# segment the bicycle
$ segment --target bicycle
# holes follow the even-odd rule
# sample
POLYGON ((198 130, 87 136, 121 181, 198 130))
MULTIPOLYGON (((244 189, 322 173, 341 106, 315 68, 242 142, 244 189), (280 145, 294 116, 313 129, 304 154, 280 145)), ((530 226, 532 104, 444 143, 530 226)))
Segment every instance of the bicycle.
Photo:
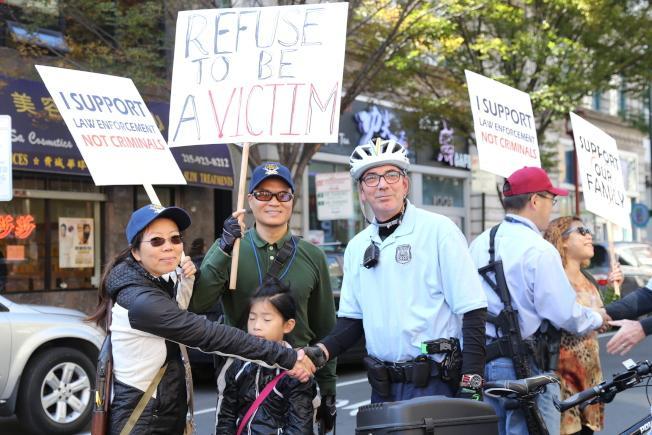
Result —
MULTIPOLYGON (((504 380, 488 382, 484 385, 484 394, 497 398, 503 398, 515 400, 515 408, 520 408, 526 413, 536 408, 536 396, 544 391, 546 385, 553 383, 559 383, 559 379, 555 376, 545 374, 517 380, 504 380)), ((534 430, 530 429, 530 435, 550 435, 544 422, 538 413, 533 413, 537 417, 535 424, 538 428, 534 430)))
MULTIPOLYGON (((634 387, 642 382, 643 380, 652 378, 652 363, 646 360, 641 362, 635 363, 633 360, 629 359, 623 362, 627 371, 615 374, 611 381, 605 381, 595 386, 578 393, 561 402, 556 402, 555 406, 562 412, 575 406, 586 406, 596 403, 610 403, 618 393, 634 387)), ((619 435, 635 435, 652 434, 652 411, 647 416, 635 423, 624 431, 619 435)), ((650 403, 650 399, 648 395, 648 403, 650 403)))

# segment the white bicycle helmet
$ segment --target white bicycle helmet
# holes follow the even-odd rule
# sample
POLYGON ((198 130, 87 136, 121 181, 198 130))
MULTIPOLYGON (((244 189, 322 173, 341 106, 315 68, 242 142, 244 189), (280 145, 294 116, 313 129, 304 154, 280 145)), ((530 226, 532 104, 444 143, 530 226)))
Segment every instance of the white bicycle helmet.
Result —
POLYGON ((373 167, 388 165, 394 165, 407 172, 410 163, 407 154, 407 150, 400 144, 392 140, 383 140, 379 138, 376 142, 357 146, 350 157, 350 164, 351 166, 350 173, 353 179, 359 180, 365 171, 373 167))

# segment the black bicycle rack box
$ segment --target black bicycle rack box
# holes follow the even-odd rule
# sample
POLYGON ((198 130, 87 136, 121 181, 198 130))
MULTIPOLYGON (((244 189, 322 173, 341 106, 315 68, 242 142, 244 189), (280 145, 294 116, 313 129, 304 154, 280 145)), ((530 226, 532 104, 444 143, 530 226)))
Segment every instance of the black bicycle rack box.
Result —
POLYGON ((445 435, 466 435, 470 434, 485 435, 498 435, 498 419, 493 408, 489 404, 471 400, 450 398, 442 396, 427 396, 404 401, 372 404, 360 407, 357 414, 357 422, 356 435, 383 435, 387 434, 398 435, 420 435, 424 434, 445 435))

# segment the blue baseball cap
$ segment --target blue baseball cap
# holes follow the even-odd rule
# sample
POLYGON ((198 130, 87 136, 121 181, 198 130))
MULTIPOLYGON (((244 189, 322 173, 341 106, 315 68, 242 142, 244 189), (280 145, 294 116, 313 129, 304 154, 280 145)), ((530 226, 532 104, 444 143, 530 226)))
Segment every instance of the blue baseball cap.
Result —
POLYGON ((294 185, 291 174, 289 169, 277 162, 266 162, 255 168, 253 172, 249 186, 249 193, 252 193, 257 186, 265 180, 273 177, 278 178, 286 182, 290 187, 292 192, 294 192, 294 185))
POLYGON ((154 220, 160 218, 168 218, 174 221, 181 232, 191 225, 191 219, 187 212, 181 208, 177 207, 163 207, 159 205, 149 204, 132 213, 126 228, 126 237, 129 244, 131 244, 137 233, 144 229, 154 220))

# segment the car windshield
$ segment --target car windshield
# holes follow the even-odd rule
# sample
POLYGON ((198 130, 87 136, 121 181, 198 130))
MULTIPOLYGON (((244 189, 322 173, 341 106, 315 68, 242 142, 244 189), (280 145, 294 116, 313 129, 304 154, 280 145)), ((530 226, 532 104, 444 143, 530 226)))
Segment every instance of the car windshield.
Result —
POLYGON ((639 246, 628 247, 621 250, 618 254, 629 264, 635 266, 652 266, 652 247, 645 245, 641 245, 639 246))
POLYGON ((331 288, 334 292, 340 290, 341 284, 342 284, 343 274, 342 266, 338 260, 338 255, 331 253, 326 253, 330 280, 331 282, 331 288))

